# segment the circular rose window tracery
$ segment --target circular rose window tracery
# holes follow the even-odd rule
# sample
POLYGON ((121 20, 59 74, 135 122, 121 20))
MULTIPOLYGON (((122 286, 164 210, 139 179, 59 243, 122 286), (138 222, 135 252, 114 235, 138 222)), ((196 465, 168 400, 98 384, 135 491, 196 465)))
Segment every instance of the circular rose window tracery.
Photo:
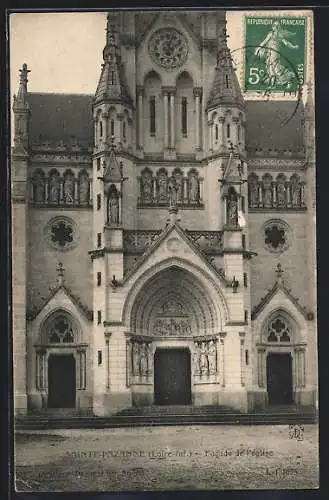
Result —
POLYGON ((263 227, 263 239, 266 249, 272 252, 280 253, 286 250, 289 246, 291 242, 292 234, 291 228, 287 223, 282 220, 278 219, 273 219, 266 222, 263 227))
POLYGON ((65 251, 70 249, 74 247, 77 241, 78 235, 77 226, 71 219, 67 217, 60 216, 54 218, 50 220, 45 228, 45 238, 49 245, 50 245, 58 250, 65 251))
POLYGON ((158 30, 151 36, 148 47, 151 58, 161 67, 168 71, 172 71, 177 69, 185 63, 188 57, 188 41, 182 33, 173 28, 163 28, 158 30))

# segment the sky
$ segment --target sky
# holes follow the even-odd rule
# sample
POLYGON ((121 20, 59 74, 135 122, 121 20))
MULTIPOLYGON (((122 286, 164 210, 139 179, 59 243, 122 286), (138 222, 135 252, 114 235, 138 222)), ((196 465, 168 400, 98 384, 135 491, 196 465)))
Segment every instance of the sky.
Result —
MULTIPOLYGON (((19 78, 19 70, 25 61, 30 69, 28 89, 32 92, 49 92, 82 93, 92 94, 95 92, 102 64, 102 52, 105 42, 106 12, 91 12, 39 13, 32 12, 28 13, 10 13, 9 26, 10 65, 11 96, 17 91, 19 78)), ((227 12, 228 43, 230 47, 238 65, 238 75, 241 62, 241 51, 237 50, 243 45, 243 11, 227 12)), ((265 15, 271 15, 270 11, 265 15)))

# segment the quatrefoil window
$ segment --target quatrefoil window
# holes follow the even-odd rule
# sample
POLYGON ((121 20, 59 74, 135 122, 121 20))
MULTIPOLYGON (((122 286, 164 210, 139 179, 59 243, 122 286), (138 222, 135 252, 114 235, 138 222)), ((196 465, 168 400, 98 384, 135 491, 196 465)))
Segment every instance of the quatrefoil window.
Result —
POLYGON ((267 340, 270 342, 290 342, 290 331, 289 327, 286 323, 283 318, 279 317, 270 323, 270 324, 268 328, 268 335, 267 340))

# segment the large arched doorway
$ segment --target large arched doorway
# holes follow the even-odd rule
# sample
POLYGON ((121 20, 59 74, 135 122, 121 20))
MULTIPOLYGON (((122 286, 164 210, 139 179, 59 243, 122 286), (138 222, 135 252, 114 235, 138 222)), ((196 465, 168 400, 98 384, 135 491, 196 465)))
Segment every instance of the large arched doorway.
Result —
POLYGON ((134 405, 163 404, 192 404, 198 392, 198 401, 203 401, 203 395, 211 387, 215 393, 219 386, 219 358, 217 337, 221 331, 221 315, 225 313, 222 306, 222 299, 216 285, 207 280, 200 272, 187 269, 184 261, 181 266, 175 265, 165 267, 145 280, 134 297, 130 311, 130 335, 128 361, 129 379, 134 405))

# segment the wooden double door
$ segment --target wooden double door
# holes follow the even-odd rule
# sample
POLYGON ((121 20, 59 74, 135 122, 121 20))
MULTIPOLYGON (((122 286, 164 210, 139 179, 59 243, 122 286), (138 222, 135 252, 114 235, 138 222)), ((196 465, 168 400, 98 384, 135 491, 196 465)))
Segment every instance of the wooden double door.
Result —
POLYGON ((48 359, 48 402, 47 406, 50 408, 74 408, 76 405, 76 366, 74 354, 51 354, 48 359))
POLYGON ((155 404, 160 405, 184 405, 191 404, 191 357, 189 349, 185 348, 162 348, 156 350, 154 360, 154 394, 155 404))
POLYGON ((291 404, 293 400, 292 365, 292 358, 290 353, 269 353, 267 357, 267 382, 268 402, 272 405, 280 405, 291 404))

